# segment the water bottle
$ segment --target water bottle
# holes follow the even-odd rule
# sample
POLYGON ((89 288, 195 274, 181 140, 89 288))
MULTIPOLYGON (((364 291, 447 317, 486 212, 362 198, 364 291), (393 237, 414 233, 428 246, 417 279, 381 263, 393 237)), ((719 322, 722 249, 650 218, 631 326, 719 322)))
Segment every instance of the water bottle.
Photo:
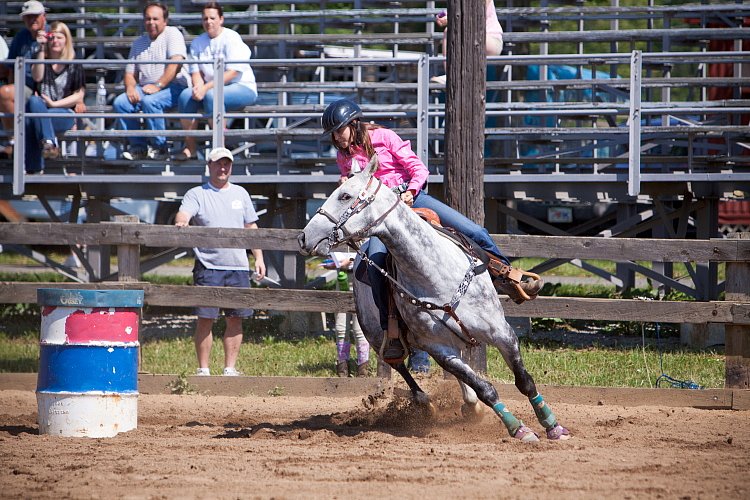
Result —
POLYGON ((348 291, 349 289, 349 285, 347 273, 344 271, 339 271, 337 276, 338 290, 341 291, 348 291))
POLYGON ((106 105, 107 95, 107 91, 105 85, 104 78, 100 78, 98 82, 96 98, 96 105, 101 112, 106 105))

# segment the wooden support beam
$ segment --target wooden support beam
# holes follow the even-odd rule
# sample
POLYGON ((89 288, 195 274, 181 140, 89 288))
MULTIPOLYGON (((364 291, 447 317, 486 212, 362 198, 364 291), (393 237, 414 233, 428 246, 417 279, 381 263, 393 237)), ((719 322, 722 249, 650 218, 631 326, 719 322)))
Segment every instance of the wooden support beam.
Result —
MULTIPOLYGON (((726 359, 725 388, 750 389, 750 324, 740 324, 732 323, 725 326, 725 353, 726 359)), ((750 301, 750 262, 728 262, 726 268, 726 293, 725 300, 729 302, 736 301, 750 301)), ((750 240, 750 233, 735 233, 730 236, 738 240, 750 240)))
MULTIPOLYGON (((121 244, 117 246, 118 268, 118 281, 124 282, 139 281, 141 278, 140 263, 140 246, 136 244, 121 244)), ((113 217, 115 222, 129 224, 139 224, 139 220, 138 216, 130 215, 118 215, 113 217)))
MULTIPOLYGON (((446 48, 447 64, 446 109, 446 165, 444 182, 446 203, 478 224, 484 225, 484 164, 483 160, 484 140, 486 80, 485 30, 485 9, 477 7, 477 0, 449 0, 446 48)), ((486 372, 487 367, 485 346, 478 346, 467 361, 475 371, 486 372)))
MULTIPOLYGON (((174 285, 155 285, 143 282, 63 283, 15 282, 0 282, 0 303, 35 303, 37 288, 108 289, 143 289, 145 293, 145 303, 149 305, 176 307, 214 306, 218 307, 317 312, 354 312, 354 307, 352 292, 259 288, 243 289, 216 287, 198 287, 174 285)), ((750 298, 745 302, 724 301, 704 302, 647 301, 631 299, 612 299, 541 297, 518 306, 505 296, 501 296, 501 301, 507 317, 529 317, 675 323, 731 323, 737 325, 750 325, 750 298)))

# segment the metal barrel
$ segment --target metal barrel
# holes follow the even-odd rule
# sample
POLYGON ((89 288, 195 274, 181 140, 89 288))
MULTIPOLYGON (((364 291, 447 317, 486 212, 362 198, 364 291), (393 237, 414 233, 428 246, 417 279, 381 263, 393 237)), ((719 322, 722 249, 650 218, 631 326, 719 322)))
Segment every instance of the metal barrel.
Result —
POLYGON ((139 319, 144 297, 143 290, 100 290, 38 289, 37 300, 42 308, 40 339, 40 357, 37 390, 39 433, 71 437, 108 437, 137 428, 138 336, 139 319))

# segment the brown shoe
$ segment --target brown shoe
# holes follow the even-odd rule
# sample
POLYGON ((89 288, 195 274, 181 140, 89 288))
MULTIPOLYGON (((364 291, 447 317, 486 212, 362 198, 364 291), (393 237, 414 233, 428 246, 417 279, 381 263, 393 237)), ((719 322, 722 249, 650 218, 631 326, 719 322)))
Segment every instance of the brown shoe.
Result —
POLYGON ((357 377, 365 377, 369 376, 369 361, 365 361, 364 363, 358 365, 357 368, 357 377))
POLYGON ((348 362, 346 361, 338 361, 336 365, 336 370, 338 377, 342 377, 344 378, 348 377, 348 362))
POLYGON ((543 279, 538 279, 516 283, 502 277, 498 277, 494 282, 495 288, 498 293, 508 295, 515 303, 520 304, 528 300, 532 300, 536 298, 544 284, 543 279))

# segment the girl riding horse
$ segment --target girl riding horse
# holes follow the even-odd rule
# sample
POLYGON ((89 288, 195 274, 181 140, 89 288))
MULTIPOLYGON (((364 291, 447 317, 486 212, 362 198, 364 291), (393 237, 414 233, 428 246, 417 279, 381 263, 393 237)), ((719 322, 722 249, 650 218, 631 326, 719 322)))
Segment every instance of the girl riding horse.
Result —
MULTIPOLYGON (((399 193, 402 201, 411 207, 430 209, 438 215, 442 225, 453 228, 478 243, 480 247, 490 254, 491 263, 489 267, 497 291, 508 295, 518 303, 535 298, 544 284, 538 276, 511 268, 510 262, 501 252, 486 229, 428 194, 423 190, 429 175, 428 169, 411 148, 409 141, 405 141, 389 128, 362 121, 362 110, 356 103, 348 99, 342 99, 329 104, 322 117, 322 124, 325 134, 332 133, 332 142, 337 151, 337 161, 341 174, 340 183, 344 183, 361 165, 366 165, 373 155, 377 155, 379 166, 375 174, 386 186, 399 193), (536 278, 529 281, 521 281, 526 274, 536 278)), ((381 355, 386 362, 401 362, 405 356, 405 350, 397 328, 389 327, 389 293, 385 278, 374 266, 368 266, 368 275, 374 299, 379 311, 382 330, 388 332, 388 341, 382 348, 381 355)), ((376 237, 372 237, 364 250, 368 257, 381 268, 385 268, 387 251, 382 242, 376 237)))

